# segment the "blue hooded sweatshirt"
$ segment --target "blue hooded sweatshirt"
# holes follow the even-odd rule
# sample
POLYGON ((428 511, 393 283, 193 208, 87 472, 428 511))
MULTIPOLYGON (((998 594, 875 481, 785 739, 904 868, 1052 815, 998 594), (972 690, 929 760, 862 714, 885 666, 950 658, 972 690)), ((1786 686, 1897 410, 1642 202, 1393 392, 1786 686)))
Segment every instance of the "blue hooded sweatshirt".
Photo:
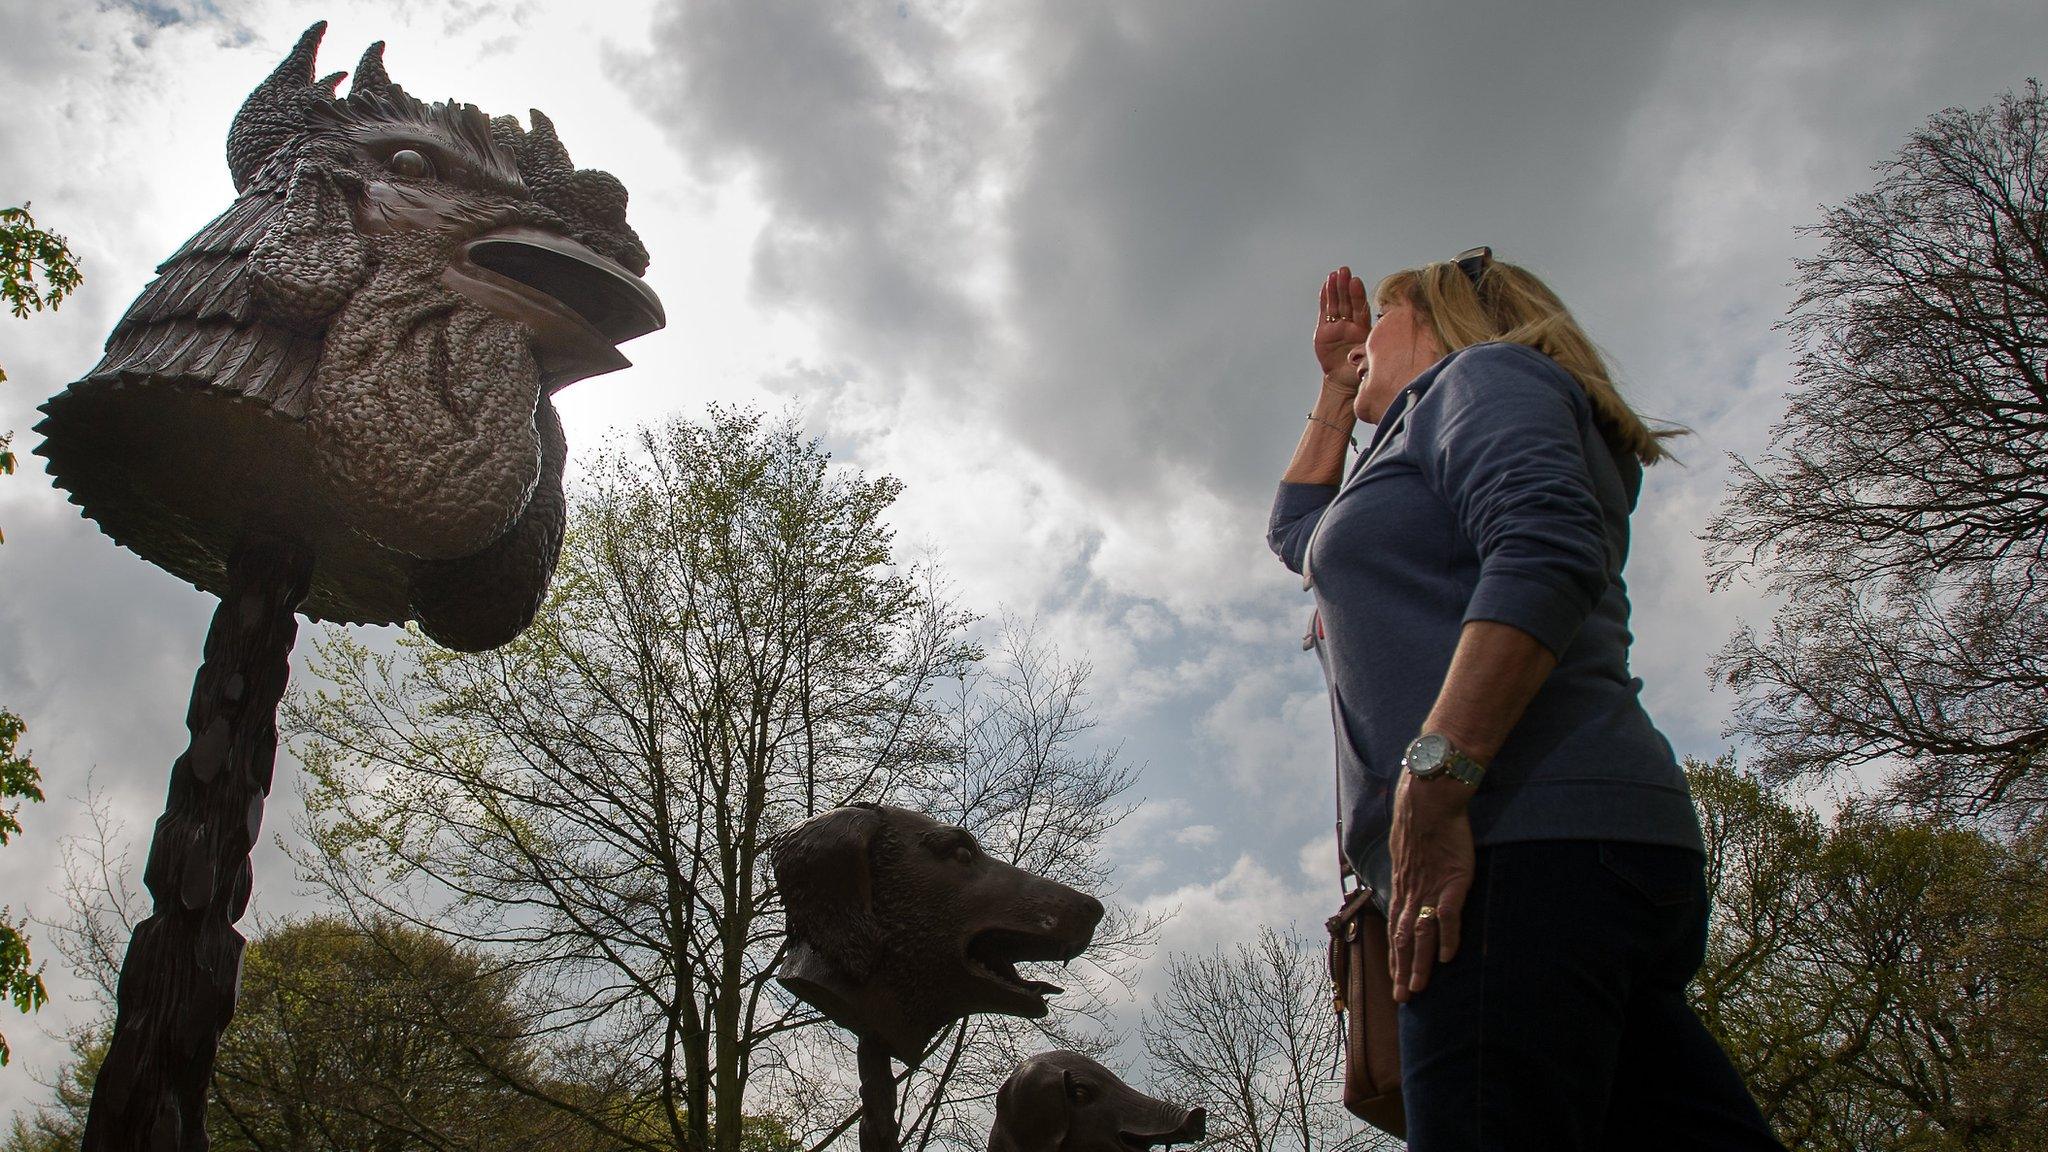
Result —
POLYGON ((1629 604, 1621 574, 1643 471, 1633 455, 1611 453, 1580 385, 1552 359, 1524 345, 1489 342, 1448 355, 1402 390, 1343 485, 1281 484, 1271 513, 1268 542, 1291 570, 1312 573, 1322 657, 1333 700, 1345 854, 1363 878, 1385 893, 1390 803, 1404 753, 1434 703, 1466 621, 1504 622, 1536 638, 1560 661, 1494 758, 1469 810, 1476 845, 1535 840, 1596 839, 1663 844, 1703 850, 1697 816, 1673 751, 1640 704, 1641 682, 1628 672, 1629 604))

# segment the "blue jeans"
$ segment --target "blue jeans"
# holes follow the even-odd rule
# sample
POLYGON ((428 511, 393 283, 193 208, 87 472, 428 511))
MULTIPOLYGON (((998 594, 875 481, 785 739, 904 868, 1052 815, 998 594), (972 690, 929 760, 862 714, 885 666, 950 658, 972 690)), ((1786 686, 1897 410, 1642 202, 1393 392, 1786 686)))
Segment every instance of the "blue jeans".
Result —
POLYGON ((1685 989, 1704 958, 1708 903, 1700 856, 1676 847, 1593 841, 1543 841, 1481 847, 1465 909, 1460 953, 1447 965, 1437 966, 1425 991, 1399 1010, 1404 1095, 1411 1152, 1633 1149, 1782 1151, 1734 1067, 1690 1007, 1685 989))

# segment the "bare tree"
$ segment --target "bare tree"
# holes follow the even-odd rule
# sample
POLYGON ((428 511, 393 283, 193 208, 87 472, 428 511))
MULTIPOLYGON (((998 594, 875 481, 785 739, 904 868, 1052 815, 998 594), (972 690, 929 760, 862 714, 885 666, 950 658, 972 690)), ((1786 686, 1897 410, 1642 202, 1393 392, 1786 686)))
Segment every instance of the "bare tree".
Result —
POLYGON ((1103 1055, 1116 1039, 1109 1031, 1109 993, 1125 989, 1159 928, 1159 918, 1135 914, 1109 898, 1115 886, 1100 856, 1101 839, 1132 811, 1122 798, 1137 776, 1115 747, 1089 749, 1082 746, 1095 725, 1085 704, 1089 665, 1065 660, 1027 622, 1005 619, 988 656, 958 679, 946 703, 949 755, 942 769, 905 789, 905 802, 975 833, 992 854, 1026 869, 1104 898, 1106 913, 1085 956, 1059 978, 1067 988, 1056 1014, 1040 1022, 992 1016, 973 1017, 942 1034, 932 1056, 905 1082, 901 1106, 905 1148, 983 1149, 992 1120, 995 1093, 1022 1058, 1053 1047, 1103 1055))
POLYGON ((1255 943, 1201 955, 1170 956, 1166 968, 1167 986, 1144 1016, 1143 1037, 1158 1095, 1201 1103, 1209 1112, 1208 1144, 1247 1152, 1311 1152, 1400 1146, 1349 1117, 1341 1106, 1341 1032, 1331 1003, 1322 945, 1304 939, 1293 927, 1281 932, 1267 926, 1255 943))
POLYGON ((88 996, 108 1019, 112 1018, 122 960, 135 925, 148 914, 148 897, 132 883, 131 860, 121 846, 125 841, 125 826, 113 813, 111 801, 92 775, 88 775, 82 796, 74 798, 87 812, 86 831, 66 835, 59 843, 65 913, 63 919, 41 922, 70 968, 88 981, 88 996))
POLYGON ((1766 633, 1744 627, 1717 658, 1715 675, 1741 694, 1732 732, 1756 743, 1759 765, 1772 779, 1821 778, 1868 763, 1892 766, 1890 797, 1924 811, 1992 817, 2014 827, 2037 821, 2048 803, 2048 449, 2048 103, 2036 82, 1982 110, 1940 112, 1886 165, 1875 187, 1828 211, 1812 231, 1826 242, 1818 256, 1799 262, 1799 291, 1788 326, 1802 348, 1789 408, 1762 460, 1736 462, 1737 477, 1706 537, 1717 582, 1749 575, 1787 599, 1766 633))
MULTIPOLYGON (((764 850, 776 835, 816 812, 857 799, 919 804, 976 828, 995 852, 1095 872, 1094 840, 1122 814, 1114 802, 1130 780, 1113 755, 1077 755, 1079 682, 1028 651, 999 674, 977 668, 966 625, 931 569, 896 566, 883 515, 901 486, 837 468, 792 422, 715 409, 703 425, 675 421, 600 459, 574 495, 564 556, 550 601, 527 635, 494 653, 458 656, 415 641, 381 655, 336 632, 321 642, 316 670, 331 686, 286 708, 312 781, 306 874, 361 917, 395 916, 480 949, 517 980, 565 1082, 644 1086, 614 1113, 506 1067, 519 1089, 601 1127, 620 1148, 736 1152, 745 1134, 728 1116, 779 1122, 807 1144, 826 1140, 854 1111, 850 1056, 772 981, 781 945, 781 908, 764 850), (1002 698, 1016 677, 1055 676, 1057 715, 1018 715, 1002 698), (1008 732, 1010 785, 975 743, 1008 732)), ((983 1045, 953 1029, 906 1091, 907 1129, 920 1143, 958 1139, 958 1089, 982 1082, 983 1045)))
POLYGON ((87 981, 86 999, 95 1008, 89 1019, 67 1031, 70 1060, 49 1080, 41 1081, 51 1095, 48 1104, 19 1110, 0 1141, 0 1152, 68 1152, 79 1147, 94 1085, 111 1033, 118 976, 132 926, 148 914, 147 898, 129 882, 129 859, 119 847, 124 833, 106 795, 89 774, 82 797, 73 797, 88 815, 88 831, 66 835, 59 843, 66 914, 59 920, 37 919, 69 966, 87 981))

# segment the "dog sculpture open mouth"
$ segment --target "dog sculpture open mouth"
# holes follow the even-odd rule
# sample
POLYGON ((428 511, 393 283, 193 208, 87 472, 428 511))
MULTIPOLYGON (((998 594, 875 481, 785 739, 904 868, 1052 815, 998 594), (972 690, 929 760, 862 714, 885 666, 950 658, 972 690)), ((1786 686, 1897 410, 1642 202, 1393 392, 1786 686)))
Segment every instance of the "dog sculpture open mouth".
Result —
POLYGON ((981 931, 971 938, 966 949, 966 959, 970 971, 1009 992, 1035 1003, 1042 1015, 1046 997, 1063 992, 1062 986, 1022 976, 1017 968, 1018 963, 1068 961, 1080 952, 1086 941, 1076 944, 1047 935, 999 928, 981 931))
POLYGON ((1048 997, 1062 989, 1018 970, 1021 963, 1073 960, 1087 947, 1106 910, 1096 898, 989 854, 965 828, 944 824, 921 812, 886 805, 853 805, 818 814, 785 834, 774 849, 774 872, 787 915, 789 947, 776 976, 785 988, 858 1036, 881 1041, 897 1060, 916 1065, 940 1029, 970 1014, 992 1013, 1037 1019, 1049 1014, 1048 997))

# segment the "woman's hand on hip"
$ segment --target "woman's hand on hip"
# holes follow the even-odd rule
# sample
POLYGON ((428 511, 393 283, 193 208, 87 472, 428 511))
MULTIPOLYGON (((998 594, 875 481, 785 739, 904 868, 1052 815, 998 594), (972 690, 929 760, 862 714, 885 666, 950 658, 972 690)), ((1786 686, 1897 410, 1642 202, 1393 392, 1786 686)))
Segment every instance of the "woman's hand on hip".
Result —
POLYGON ((1389 903, 1390 965, 1396 1002, 1406 1002, 1425 988, 1435 964, 1451 961, 1459 948, 1462 906, 1474 877, 1474 849, 1468 811, 1472 788, 1449 777, 1424 780, 1403 772, 1396 789, 1391 830, 1392 886, 1389 903))
POLYGON ((1371 327, 1369 303, 1363 281, 1352 275, 1349 267, 1341 267, 1327 276, 1319 294, 1317 318, 1313 340, 1314 351, 1327 383, 1354 391, 1358 386, 1354 368, 1347 363, 1349 353, 1366 339, 1371 327))

